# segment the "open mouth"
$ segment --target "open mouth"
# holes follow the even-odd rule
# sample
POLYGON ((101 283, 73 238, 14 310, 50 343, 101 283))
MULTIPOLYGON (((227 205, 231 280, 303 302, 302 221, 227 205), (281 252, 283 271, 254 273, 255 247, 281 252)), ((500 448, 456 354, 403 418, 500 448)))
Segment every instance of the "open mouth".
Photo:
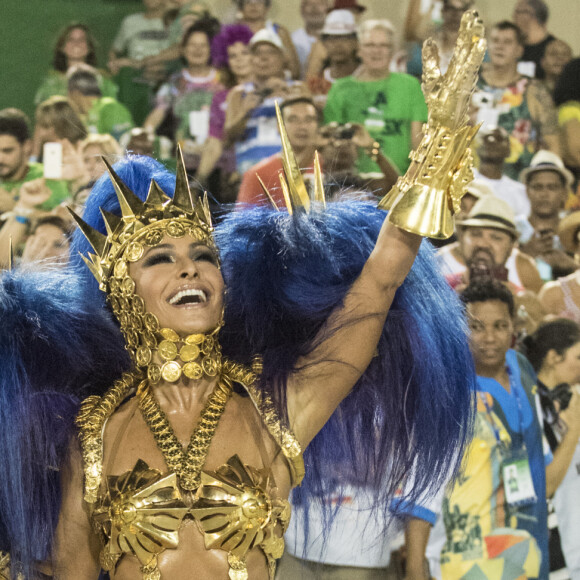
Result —
POLYGON ((185 289, 178 292, 168 300, 168 303, 173 306, 186 306, 188 305, 206 303, 207 301, 207 295, 203 290, 199 289, 185 289))

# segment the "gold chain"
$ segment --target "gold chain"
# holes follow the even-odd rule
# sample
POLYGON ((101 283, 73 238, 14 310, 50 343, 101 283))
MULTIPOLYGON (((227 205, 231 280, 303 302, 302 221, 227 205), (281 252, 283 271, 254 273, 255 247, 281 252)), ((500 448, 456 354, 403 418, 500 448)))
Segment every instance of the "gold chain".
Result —
POLYGON ((139 406, 143 417, 150 429, 158 447, 162 453, 168 468, 179 476, 181 487, 192 492, 199 487, 201 471, 205 462, 212 439, 227 402, 232 392, 232 382, 222 375, 202 411, 197 425, 191 436, 186 452, 177 438, 165 414, 151 391, 148 381, 144 380, 138 388, 139 406))

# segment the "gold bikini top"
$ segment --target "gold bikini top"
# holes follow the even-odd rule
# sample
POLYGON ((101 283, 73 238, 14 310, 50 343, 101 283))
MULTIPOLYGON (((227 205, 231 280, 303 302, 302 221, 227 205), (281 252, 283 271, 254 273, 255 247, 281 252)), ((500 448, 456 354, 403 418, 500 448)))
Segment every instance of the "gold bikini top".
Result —
MULTIPOLYGON (((161 576, 157 564, 157 556, 167 549, 175 549, 178 544, 178 531, 185 517, 192 517, 203 534, 206 549, 222 549, 228 552, 229 580, 246 580, 248 575, 245 557, 255 547, 261 548, 267 557, 270 575, 273 580, 276 559, 280 558, 284 549, 283 535, 290 519, 290 507, 287 500, 274 498, 268 493, 269 471, 245 465, 236 454, 216 471, 201 471, 199 485, 193 494, 193 502, 184 503, 177 473, 162 474, 139 459, 131 471, 118 476, 107 476, 103 490, 101 486, 103 466, 103 432, 106 421, 129 393, 136 378, 128 373, 102 397, 90 397, 83 402, 77 420, 85 470, 85 500, 90 504, 92 524, 104 543, 99 560, 104 570, 113 570, 123 554, 133 554, 139 561, 144 580, 159 580, 161 576)), ((238 365, 225 360, 221 378, 236 382, 244 387, 271 435, 279 446, 288 463, 292 486, 299 485, 304 475, 304 465, 301 448, 291 431, 283 426, 272 402, 255 387, 255 375, 238 365)))

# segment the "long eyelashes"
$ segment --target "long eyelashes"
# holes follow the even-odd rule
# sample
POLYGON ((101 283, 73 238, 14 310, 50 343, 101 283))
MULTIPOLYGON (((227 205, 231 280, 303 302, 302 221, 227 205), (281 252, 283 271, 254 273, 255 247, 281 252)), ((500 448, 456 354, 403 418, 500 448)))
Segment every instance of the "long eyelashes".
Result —
POLYGON ((157 264, 174 263, 174 259, 172 255, 167 253, 156 253, 146 258, 144 262, 144 267, 149 267, 157 265, 157 264))

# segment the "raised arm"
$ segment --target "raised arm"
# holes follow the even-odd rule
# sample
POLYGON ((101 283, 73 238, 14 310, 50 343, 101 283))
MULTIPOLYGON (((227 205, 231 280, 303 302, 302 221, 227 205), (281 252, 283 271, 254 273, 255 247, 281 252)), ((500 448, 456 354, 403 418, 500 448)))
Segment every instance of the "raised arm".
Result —
POLYGON ((436 46, 428 41, 424 49, 424 90, 429 108, 429 118, 420 147, 413 153, 411 167, 379 205, 391 211, 380 232, 376 244, 361 273, 346 296, 342 305, 332 313, 320 334, 320 343, 311 354, 298 362, 298 369, 288 386, 287 399, 290 423, 300 443, 305 447, 322 427, 365 370, 373 357, 388 312, 398 287, 402 284, 412 265, 423 236, 446 238, 453 233, 453 213, 457 212, 466 185, 472 178, 469 144, 477 131, 468 124, 467 108, 485 50, 483 27, 475 12, 465 14, 453 59, 446 74, 441 76, 436 46))

